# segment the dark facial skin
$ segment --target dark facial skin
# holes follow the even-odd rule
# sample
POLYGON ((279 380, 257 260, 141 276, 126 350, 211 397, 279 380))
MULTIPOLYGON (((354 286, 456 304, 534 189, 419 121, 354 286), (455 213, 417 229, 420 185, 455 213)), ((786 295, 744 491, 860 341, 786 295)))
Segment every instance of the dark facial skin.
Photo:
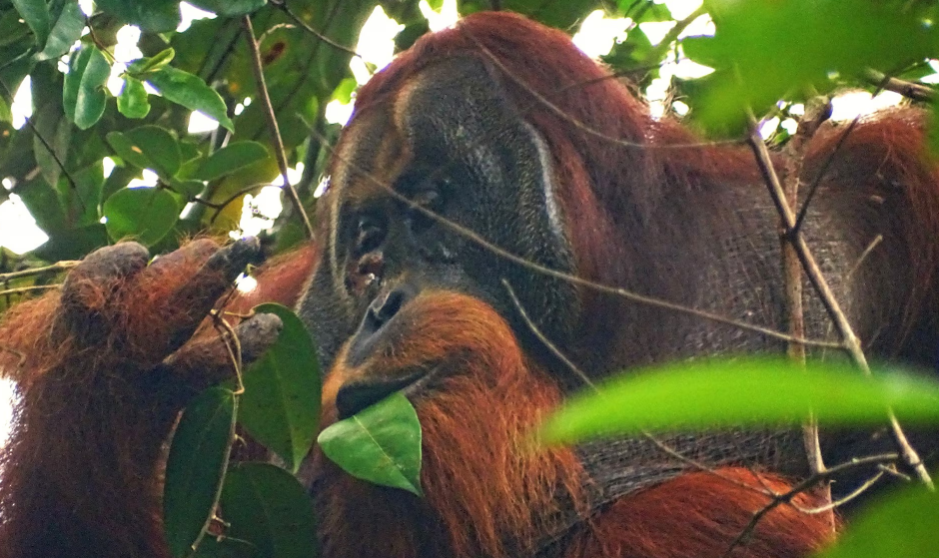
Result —
POLYGON ((524 342, 526 329, 502 281, 508 281, 539 328, 563 343, 576 316, 578 303, 575 287, 530 270, 497 255, 477 241, 435 218, 434 214, 467 230, 489 243, 531 262, 570 273, 574 267, 563 215, 556 198, 548 147, 533 127, 526 123, 483 63, 471 58, 449 58, 427 69, 396 97, 374 105, 354 117, 337 151, 329 191, 321 203, 323 260, 299 309, 317 339, 325 366, 329 367, 341 346, 349 339, 348 364, 354 366, 366 358, 397 313, 413 299, 429 289, 455 291, 473 296, 490 304, 511 323, 524 342))

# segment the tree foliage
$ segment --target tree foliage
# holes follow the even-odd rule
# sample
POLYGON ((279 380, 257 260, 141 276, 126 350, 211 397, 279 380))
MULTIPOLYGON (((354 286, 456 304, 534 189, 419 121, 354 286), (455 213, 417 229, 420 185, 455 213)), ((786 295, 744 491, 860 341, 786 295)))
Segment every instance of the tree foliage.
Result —
MULTIPOLYGON (((378 6, 403 26, 394 44, 404 50, 430 28, 415 0, 191 0, 191 4, 216 15, 182 29, 179 0, 100 0, 93 6, 73 0, 0 0, 0 167, 5 188, 0 188, 0 203, 17 195, 49 238, 29 254, 0 253, 0 274, 77 258, 122 238, 135 238, 159 254, 174 249, 183 239, 201 233, 226 234, 238 228, 245 197, 281 180, 280 155, 291 168, 303 163, 297 205, 288 206, 265 237, 268 253, 282 252, 304 239, 303 207, 309 210, 339 127, 326 121, 326 107, 332 100, 348 101, 356 85, 348 68, 363 24, 378 6), (118 31, 128 25, 140 28, 140 59, 115 60, 118 31), (32 115, 23 126, 14 127, 13 98, 28 77, 32 115), (251 42, 257 43, 266 92, 280 128, 277 142, 266 111, 251 42), (188 133, 188 121, 196 110, 220 123, 214 132, 188 133), (146 169, 156 174, 156 185, 132 187, 146 169), (118 92, 106 87, 112 76, 122 82, 118 92)), ((463 14, 499 6, 573 33, 593 9, 629 19, 627 35, 602 58, 614 72, 644 88, 662 75, 662 64, 686 58, 715 69, 703 78, 670 80, 663 111, 715 135, 743 137, 749 112, 780 119, 771 141, 785 143, 792 127, 783 126, 807 100, 850 86, 874 92, 901 86, 924 105, 935 97, 930 87, 912 82, 932 72, 927 60, 939 57, 938 7, 932 1, 794 0, 775 2, 707 0, 702 9, 677 22, 667 6, 646 0, 462 0, 458 9, 463 14), (700 16, 713 18, 714 34, 686 38, 681 32, 700 16), (646 23, 673 23, 663 42, 653 44, 646 23)), ((235 417, 294 473, 315 439, 317 409, 298 405, 299 394, 318 390, 319 371, 301 323, 279 308, 286 327, 277 346, 244 377, 244 385, 213 388, 192 405, 181 422, 167 474, 166 512, 168 536, 176 555, 221 556, 314 556, 312 517, 305 493, 285 470, 251 463, 226 469, 235 417), (220 529, 212 514, 221 499, 228 527, 220 529)), ((699 426, 724 422, 779 422, 809 408, 839 424, 872 420, 888 405, 914 409, 922 420, 935 422, 936 385, 902 380, 844 381, 842 372, 814 370, 815 384, 789 373, 776 377, 783 365, 763 363, 735 365, 718 374, 688 366, 658 381, 645 375, 640 386, 619 386, 564 410, 565 424, 583 423, 589 436, 619 428, 699 426), (842 381, 855 400, 819 399, 817 386, 842 381), (777 385, 773 396, 749 400, 745 390, 728 387, 777 385), (695 388, 678 405, 660 405, 678 385, 695 388)), ((420 493, 420 429, 406 399, 399 397, 367 410, 368 415, 324 432, 326 453, 361 477, 420 493)), ((880 544, 901 529, 910 549, 939 547, 936 495, 911 489, 869 512, 834 556, 921 556, 896 552, 901 543, 880 544)), ((3 276, 1 311, 24 293, 54 285, 58 268, 46 273, 3 276)), ((561 430, 555 420, 547 428, 556 438, 582 435, 561 430)), ((430 0, 429 7, 439 10, 443 0, 430 0)))

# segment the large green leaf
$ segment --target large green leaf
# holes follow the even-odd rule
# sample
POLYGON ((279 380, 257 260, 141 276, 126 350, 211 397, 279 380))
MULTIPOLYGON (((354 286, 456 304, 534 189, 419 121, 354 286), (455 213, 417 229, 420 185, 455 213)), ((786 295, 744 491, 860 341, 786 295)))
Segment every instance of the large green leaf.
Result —
POLYGON ((52 23, 50 14, 46 4, 45 0, 12 0, 13 4, 23 19, 32 31, 37 45, 41 47, 45 44, 51 28, 52 23))
POLYGON ((318 442, 324 454, 352 476, 380 485, 403 489, 421 497, 422 493, 420 481, 421 457, 421 429, 417 415, 412 405, 402 393, 398 392, 350 417, 332 424, 320 433, 318 442))
POLYGON ((82 130, 89 128, 97 122, 105 112, 106 92, 104 87, 110 75, 110 66, 104 55, 95 46, 85 45, 72 58, 68 74, 64 77, 63 103, 66 115, 82 130))
POLYGON ((701 53, 694 51, 707 42, 712 66, 726 72, 726 78, 714 83, 715 87, 707 93, 698 117, 707 127, 743 121, 747 105, 760 115, 785 95, 812 87, 825 92, 832 87, 830 76, 835 73, 848 77, 870 67, 889 73, 896 69, 935 55, 939 31, 931 22, 933 15, 914 6, 908 8, 899 2, 871 2, 867 0, 790 0, 783 2, 741 2, 734 0, 709 0, 706 4, 716 24, 716 35, 708 41, 688 41, 684 51, 694 59, 701 59, 701 53))
POLYGON ((233 132, 233 124, 227 113, 227 108, 220 95, 200 78, 187 72, 170 67, 162 67, 146 75, 146 80, 168 100, 183 106, 191 110, 202 112, 218 121, 220 125, 233 132))
POLYGON ((103 10, 112 14, 122 20, 140 27, 145 30, 157 33, 176 30, 180 23, 179 0, 96 0, 97 6, 103 10))
POLYGON ((208 181, 216 179, 234 172, 251 165, 268 157, 269 153, 264 145, 254 141, 238 141, 230 144, 214 153, 200 166, 195 174, 194 178, 208 181))
POLYGON ((310 335, 298 317, 287 308, 276 304, 266 304, 255 307, 254 312, 276 314, 284 325, 276 343, 265 352, 264 356, 248 367, 243 378, 245 390, 241 403, 239 421, 254 438, 279 455, 290 469, 296 472, 312 445, 318 429, 321 378, 318 360, 310 335))
POLYGON ((231 441, 234 434, 236 399, 232 391, 221 388, 210 388, 196 398, 185 410, 174 435, 167 463, 163 502, 163 517, 167 542, 172 556, 177 557, 190 556, 193 545, 201 536, 213 514, 220 492, 225 469, 228 463, 231 441))
POLYGON ((617 377, 601 385, 598 391, 575 396, 545 422, 541 430, 541 437, 549 443, 572 442, 604 435, 633 434, 648 430, 705 429, 747 424, 754 425, 793 423, 807 419, 810 408, 820 422, 834 424, 880 424, 886 420, 886 408, 891 407, 907 421, 939 421, 939 383, 931 379, 884 372, 870 379, 843 364, 809 363, 806 372, 786 359, 741 358, 732 360, 706 360, 670 364, 617 377))
POLYGON ((71 0, 65 2, 49 34, 42 50, 36 57, 40 61, 58 58, 69 51, 71 47, 81 36, 85 23, 85 18, 78 5, 77 1, 71 0))
POLYGON ((168 131, 160 126, 147 125, 123 133, 114 131, 107 134, 107 141, 118 155, 126 161, 142 168, 149 168, 159 174, 162 179, 167 180, 178 172, 181 164, 181 154, 177 139, 168 131))
POLYGON ((923 558, 935 555, 939 545, 939 494, 927 490, 922 486, 913 486, 890 495, 873 504, 852 521, 846 533, 834 547, 822 553, 819 558, 923 558))
POLYGON ((109 236, 114 240, 130 238, 147 245, 153 245, 164 237, 175 226, 179 213, 179 208, 172 194, 162 188, 125 188, 110 196, 104 203, 104 214, 107 219, 106 225, 109 236))
POLYGON ((232 538, 250 542, 257 550, 259 556, 277 558, 315 558, 317 545, 313 512, 310 498, 305 489, 294 477, 282 469, 269 464, 259 463, 240 463, 231 467, 227 475, 221 501, 225 521, 230 524, 226 535, 232 538))

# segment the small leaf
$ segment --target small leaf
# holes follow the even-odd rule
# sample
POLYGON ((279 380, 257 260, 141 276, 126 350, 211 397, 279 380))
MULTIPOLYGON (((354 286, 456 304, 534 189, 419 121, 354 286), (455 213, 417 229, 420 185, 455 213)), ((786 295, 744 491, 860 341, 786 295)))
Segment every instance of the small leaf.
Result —
POLYGON ((137 77, 148 72, 155 71, 168 65, 175 58, 175 50, 171 47, 163 50, 152 57, 137 59, 130 63, 127 68, 127 72, 137 77))
POLYGON ((161 240, 175 225, 179 214, 177 202, 169 192, 158 188, 123 188, 108 198, 104 204, 104 214, 107 219, 106 225, 109 236, 115 241, 127 238, 132 238, 149 246, 161 240))
POLYGON ((773 425, 804 420, 811 409, 820 422, 830 424, 878 424, 885 420, 886 410, 889 406, 906 421, 939 420, 939 383, 929 379, 892 373, 880 373, 870 379, 844 364, 814 362, 804 371, 790 361, 782 359, 741 358, 732 360, 706 360, 670 364, 650 370, 633 372, 612 379, 599 387, 599 392, 578 394, 547 419, 541 430, 542 439, 549 443, 566 443, 604 435, 633 434, 648 430, 705 429, 745 424, 773 425))
POLYGON ((835 546, 822 553, 818 558, 921 558, 934 555, 939 545, 939 502, 939 494, 926 490, 923 486, 906 487, 883 498, 879 502, 873 503, 852 520, 846 533, 835 546))
POLYGON ((85 45, 72 57, 69 72, 64 78, 63 103, 66 115, 82 130, 89 128, 97 122, 105 111, 106 95, 104 87, 110 75, 110 66, 104 55, 95 46, 85 45))
POLYGON ((229 131, 233 131, 233 123, 227 115, 227 108, 220 95, 200 78, 187 72, 170 67, 163 67, 154 72, 148 74, 146 80, 168 100, 194 111, 200 111, 213 118, 229 131))
POLYGON ((257 142, 251 141, 239 141, 230 144, 212 154, 200 167, 194 177, 206 181, 210 181, 234 172, 269 157, 269 153, 265 146, 257 142))
POLYGON ((199 8, 210 11, 222 16, 239 16, 251 13, 267 4, 267 0, 191 0, 190 3, 199 8))
POLYGON ((272 313, 280 317, 283 327, 278 339, 259 360, 248 367, 243 378, 245 387, 239 421, 255 439, 279 455, 295 473, 311 447, 317 433, 320 408, 320 372, 317 355, 310 336, 300 319, 287 308, 276 304, 263 304, 253 310, 259 313, 272 313))
POLYGON ((199 180, 184 180, 172 179, 170 183, 171 186, 174 191, 187 198, 191 198, 196 196, 203 190, 205 186, 203 182, 199 180))
POLYGON ((117 99, 117 106, 119 111, 128 118, 139 119, 144 118, 150 112, 150 105, 148 99, 148 94, 142 82, 135 78, 128 75, 123 78, 124 84, 123 88, 117 99))
POLYGON ((420 481, 421 455, 421 429, 417 415, 412 405, 402 393, 398 392, 350 417, 332 424, 320 433, 317 441, 325 455, 352 476, 380 485, 403 489, 422 497, 420 481))
POLYGON ((97 0, 96 5, 101 9, 114 15, 119 19, 139 26, 144 30, 156 33, 174 31, 179 25, 181 20, 178 0, 97 0))
POLYGON ((188 556, 192 551, 192 546, 201 536, 213 514, 220 493, 223 476, 228 463, 230 446, 234 433, 236 398, 230 390, 216 387, 208 389, 196 398, 185 410, 174 435, 167 463, 163 503, 163 515, 166 536, 171 555, 175 557, 188 556))
POLYGON ((153 170, 163 178, 168 179, 176 174, 180 167, 181 154, 177 141, 170 132, 163 128, 151 125, 147 125, 129 131, 125 133, 111 132, 106 136, 107 141, 119 156, 127 162, 143 168, 149 168, 153 170))
POLYGON ((58 58, 68 52, 71 47, 81 36, 85 23, 85 18, 76 1, 66 1, 46 41, 43 49, 35 58, 40 61, 58 58))
POLYGON ((33 32, 37 45, 41 47, 45 44, 51 28, 51 17, 46 4, 45 0, 11 0, 14 6, 20 15, 33 32))
POLYGON ((256 546, 259 556, 282 558, 315 558, 317 544, 314 517, 311 500, 304 487, 289 473, 273 465, 262 463, 240 463, 231 467, 227 475, 221 501, 225 521, 231 524, 226 534, 233 538, 247 541, 256 546))

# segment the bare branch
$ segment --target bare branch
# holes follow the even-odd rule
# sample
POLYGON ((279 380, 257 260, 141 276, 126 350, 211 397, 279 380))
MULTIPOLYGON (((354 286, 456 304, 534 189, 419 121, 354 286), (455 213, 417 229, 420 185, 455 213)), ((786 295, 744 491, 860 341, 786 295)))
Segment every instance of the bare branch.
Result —
POLYGON ((280 9, 290 18, 305 31, 316 37, 322 42, 339 50, 347 53, 359 58, 363 58, 360 54, 350 47, 340 44, 331 39, 315 29, 307 23, 288 7, 286 0, 269 0, 272 5, 280 9))
POLYGON ((677 40, 682 32, 699 17, 708 13, 706 6, 703 3, 699 8, 694 11, 685 18, 679 21, 669 30, 656 47, 655 46, 646 58, 646 63, 651 63, 660 59, 670 47, 671 43, 677 40))
MULTIPOLYGON (((774 494, 771 501, 753 515, 747 525, 733 541, 723 555, 723 558, 729 558, 734 550, 748 539, 758 524, 770 511, 783 504, 790 504, 795 497, 820 482, 829 480, 836 475, 851 469, 872 464, 879 464, 893 462, 900 457, 896 454, 881 454, 855 459, 832 467, 823 472, 810 476, 784 493, 774 494)), ((861 485, 865 490, 871 486, 873 482, 868 481, 861 485)), ((820 508, 818 512, 827 511, 820 508)))
MULTIPOLYGON (((820 127, 831 115, 831 100, 826 97, 816 97, 806 104, 806 112, 800 120, 797 131, 786 145, 787 156, 784 176, 786 200, 790 207, 797 206, 806 146, 820 127)), ((804 320, 802 270, 795 247, 784 223, 782 223, 780 237, 785 287, 789 309, 789 334, 798 337, 805 337, 805 325, 804 320)), ((811 474, 820 474, 826 470, 819 440, 818 424, 814 414, 810 414, 803 426, 803 443, 811 474)), ((806 357, 805 345, 797 343, 790 343, 787 351, 790 358, 804 368, 806 357)), ((826 484, 823 487, 825 500, 831 502, 830 486, 826 484)), ((833 532, 837 528, 833 520, 831 526, 833 532)))
POLYGON ((15 279, 25 277, 44 274, 45 273, 53 273, 66 271, 78 265, 81 261, 68 260, 64 260, 48 266, 32 268, 28 269, 0 274, 0 282, 4 282, 15 279))
POLYGON ((60 284, 54 284, 50 285, 37 285, 15 288, 0 290, 0 296, 17 295, 26 294, 31 292, 35 292, 56 289, 62 286, 60 284))
POLYGON ((925 85, 888 76, 873 69, 869 69, 864 72, 864 78, 869 84, 874 85, 881 89, 892 91, 910 99, 923 102, 933 102, 937 96, 934 89, 925 85))
MULTIPOLYGON (((769 153, 759 134, 757 123, 751 112, 749 116, 751 132, 749 142, 774 203, 786 229, 786 233, 812 285, 842 338, 846 352, 866 377, 871 375, 870 368, 860 342, 803 237, 797 227, 796 216, 791 209, 770 158, 769 153)), ((931 478, 918 454, 908 441, 898 421, 892 411, 888 409, 887 413, 893 438, 906 464, 915 471, 922 482, 932 490, 933 486, 931 478)))
POLYGON ((288 167, 287 158, 276 117, 270 98, 265 81, 259 48, 254 32, 250 16, 246 15, 243 19, 243 24, 246 34, 247 42, 252 55, 252 66, 257 84, 259 94, 265 110, 276 155, 283 181, 283 187, 287 192, 295 208, 303 222, 309 239, 315 238, 315 234, 306 212, 295 188, 290 183, 288 177, 288 167))

